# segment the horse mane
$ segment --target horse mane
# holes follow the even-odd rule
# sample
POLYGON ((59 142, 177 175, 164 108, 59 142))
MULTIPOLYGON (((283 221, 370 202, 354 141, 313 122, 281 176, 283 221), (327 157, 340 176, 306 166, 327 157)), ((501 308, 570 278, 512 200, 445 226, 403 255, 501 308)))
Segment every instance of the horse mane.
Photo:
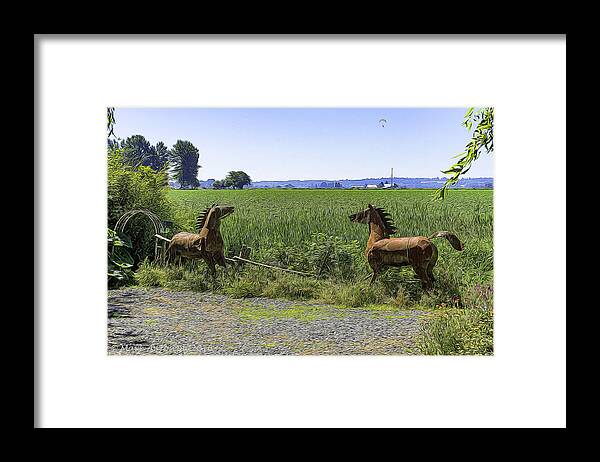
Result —
POLYGON ((384 226, 384 231, 388 234, 393 234, 397 232, 397 230, 389 213, 385 211, 382 207, 376 207, 374 208, 377 212, 384 226))
POLYGON ((202 229, 204 226, 209 215, 211 210, 216 206, 216 204, 212 204, 211 206, 206 207, 196 219, 195 226, 196 224, 196 232, 199 233, 202 229))

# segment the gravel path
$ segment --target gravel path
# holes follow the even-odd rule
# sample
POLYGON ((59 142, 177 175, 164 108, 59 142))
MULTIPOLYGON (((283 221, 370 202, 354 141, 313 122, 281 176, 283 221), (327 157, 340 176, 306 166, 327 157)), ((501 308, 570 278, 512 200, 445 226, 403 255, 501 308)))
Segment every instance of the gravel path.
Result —
POLYGON ((385 309, 345 308, 315 303, 257 298, 239 300, 216 294, 191 292, 174 292, 162 289, 127 288, 120 290, 110 290, 108 297, 108 353, 112 355, 132 354, 185 355, 193 354, 214 355, 364 355, 415 354, 414 339, 419 329, 419 319, 425 312, 415 310, 401 311, 390 307, 385 309))

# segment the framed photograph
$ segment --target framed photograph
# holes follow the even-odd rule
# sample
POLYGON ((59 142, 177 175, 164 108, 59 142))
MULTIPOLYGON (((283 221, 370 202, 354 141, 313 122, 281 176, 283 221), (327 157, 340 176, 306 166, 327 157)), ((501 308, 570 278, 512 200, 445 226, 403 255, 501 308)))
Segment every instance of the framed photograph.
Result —
POLYGON ((35 36, 36 287, 35 306, 35 427, 560 427, 566 426, 566 252, 552 244, 566 238, 566 45, 566 36, 212 36, 35 36))
POLYGON ((493 355, 493 108, 385 108, 109 108, 108 167, 108 354, 315 355, 392 355, 396 354, 493 355))

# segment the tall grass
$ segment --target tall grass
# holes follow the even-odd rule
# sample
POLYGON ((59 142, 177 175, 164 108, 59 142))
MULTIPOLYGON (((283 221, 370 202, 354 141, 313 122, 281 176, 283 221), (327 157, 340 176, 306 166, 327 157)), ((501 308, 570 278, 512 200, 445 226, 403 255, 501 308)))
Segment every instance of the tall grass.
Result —
POLYGON ((221 271, 216 282, 209 279, 202 262, 195 266, 185 265, 181 268, 164 268, 144 263, 137 273, 138 284, 157 285, 174 289, 213 290, 236 297, 266 296, 276 298, 315 299, 340 305, 359 306, 384 303, 403 308, 429 309, 433 314, 423 325, 420 347, 425 354, 490 354, 492 350, 492 310, 490 300, 474 295, 474 288, 491 287, 493 282, 493 199, 491 190, 452 190, 443 202, 432 202, 430 190, 353 191, 349 190, 271 190, 210 190, 170 191, 168 196, 173 206, 177 231, 193 231, 196 216, 207 206, 213 203, 235 206, 235 212, 223 221, 221 228, 227 255, 237 254, 243 244, 252 248, 251 259, 279 266, 319 274, 318 280, 247 265, 240 271, 221 271), (367 226, 350 222, 349 215, 365 208, 369 203, 386 209, 391 215, 398 230, 396 236, 429 235, 440 229, 454 232, 466 246, 463 252, 457 252, 444 240, 435 240, 440 254, 435 270, 436 286, 432 292, 424 293, 411 268, 391 269, 384 273, 372 287, 363 279, 371 273, 363 254, 369 232, 367 226))
POLYGON ((295 245, 318 233, 335 236, 348 241, 357 240, 363 247, 368 237, 368 228, 350 222, 348 216, 367 207, 368 203, 384 208, 391 214, 397 227, 399 236, 428 235, 437 230, 449 230, 454 232, 463 240, 491 239, 493 222, 492 195, 491 190, 475 190, 453 191, 444 202, 431 202, 431 191, 425 190, 358 191, 348 190, 256 190, 240 191, 226 190, 171 190, 169 196, 177 206, 177 221, 184 230, 192 230, 195 218, 203 208, 214 202, 236 206, 236 210, 223 225, 223 237, 227 248, 238 248, 243 243, 257 250, 273 242, 295 245))
POLYGON ((320 249, 322 258, 336 258, 343 269, 335 274, 338 279, 360 280, 370 273, 363 254, 369 232, 367 226, 349 222, 349 215, 365 208, 369 203, 385 208, 391 215, 398 230, 396 236, 429 235, 440 229, 454 232, 466 245, 464 252, 455 252, 445 240, 435 241, 441 253, 435 270, 458 278, 459 284, 471 285, 491 282, 493 269, 493 215, 492 190, 453 190, 443 202, 432 202, 430 190, 396 190, 386 191, 346 190, 192 190, 186 191, 170 190, 169 196, 175 206, 178 230, 192 231, 196 217, 204 207, 213 203, 233 205, 237 210, 223 221, 221 229, 227 253, 231 256, 238 253, 242 245, 252 247, 252 258, 294 269, 322 273, 316 260, 320 249), (334 255, 323 255, 327 249, 335 249, 334 255), (319 241, 329 241, 328 245, 319 247, 319 241))

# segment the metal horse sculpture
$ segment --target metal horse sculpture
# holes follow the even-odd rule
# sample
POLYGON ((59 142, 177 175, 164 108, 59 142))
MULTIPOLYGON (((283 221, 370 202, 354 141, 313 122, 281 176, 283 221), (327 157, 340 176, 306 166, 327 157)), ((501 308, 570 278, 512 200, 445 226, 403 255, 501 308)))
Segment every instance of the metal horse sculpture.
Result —
POLYGON ((173 236, 167 250, 167 261, 172 261, 177 257, 184 257, 192 259, 202 259, 206 262, 210 269, 212 274, 216 275, 215 264, 225 267, 224 246, 222 237, 220 231, 220 221, 235 211, 233 206, 219 206, 214 204, 206 209, 196 218, 196 229, 198 233, 181 232, 173 236))
POLYGON ((372 284, 381 270, 387 267, 393 267, 412 266, 422 285, 425 290, 432 288, 435 279, 432 271, 438 258, 438 251, 431 239, 441 237, 446 238, 455 250, 462 251, 464 247, 460 240, 453 234, 446 231, 439 231, 428 237, 421 236, 407 237, 389 237, 397 231, 389 215, 383 208, 374 207, 370 203, 366 210, 350 215, 350 221, 357 223, 370 224, 370 233, 365 252, 367 260, 373 271, 370 284, 372 284))

